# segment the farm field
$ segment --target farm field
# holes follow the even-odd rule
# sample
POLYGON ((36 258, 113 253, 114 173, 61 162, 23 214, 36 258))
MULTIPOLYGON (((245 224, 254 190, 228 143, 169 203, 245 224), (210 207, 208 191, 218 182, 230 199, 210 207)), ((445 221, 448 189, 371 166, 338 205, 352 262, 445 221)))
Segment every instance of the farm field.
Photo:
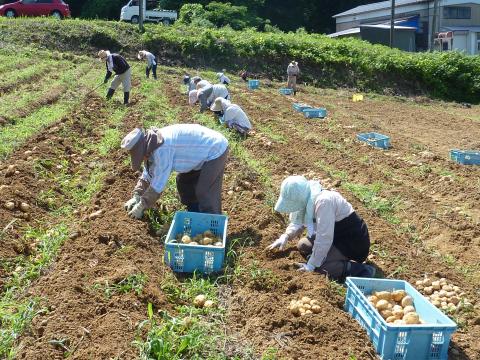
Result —
MULTIPOLYGON (((292 241, 283 252, 268 253, 263 249, 283 233, 287 220, 272 210, 281 182, 288 174, 303 174, 341 192, 367 222, 373 243, 369 260, 388 278, 404 279, 413 284, 425 276, 444 277, 459 286, 474 305, 450 316, 459 324, 448 351, 451 359, 480 359, 480 310, 478 300, 480 281, 480 168, 455 164, 448 158, 450 149, 480 149, 480 107, 432 100, 367 94, 363 102, 352 103, 352 91, 302 87, 295 98, 277 93, 282 84, 261 79, 261 90, 251 91, 236 76, 230 90, 234 101, 246 109, 256 132, 244 140, 219 125, 210 113, 198 114, 198 107, 189 107, 181 80, 185 72, 196 74, 194 69, 159 66, 159 81, 144 79, 144 64, 134 61, 131 106, 121 106, 121 90, 108 103, 104 98, 106 85, 90 93, 104 78, 104 65, 90 57, 31 49, 17 58, 22 70, 12 71, 2 67, 13 59, 8 51, 0 50, 0 243, 0 358, 37 359, 341 359, 376 359, 375 351, 362 327, 343 310, 345 288, 318 275, 297 272, 293 264, 302 260, 292 241), (123 136, 134 127, 194 122, 219 130, 230 139, 230 157, 226 171, 223 194, 224 210, 229 217, 226 272, 216 277, 176 276, 163 262, 163 239, 174 212, 181 209, 173 177, 160 200, 161 206, 140 222, 129 218, 123 208, 137 179, 126 153, 118 147, 123 136), (322 311, 316 316, 296 318, 289 313, 288 303, 305 295, 318 300, 322 311), (387 151, 371 148, 355 140, 357 132, 376 131, 390 136, 393 147, 387 151), (306 119, 291 108, 294 101, 328 108, 327 119, 306 119), (204 310, 192 306, 193 297, 202 293, 214 300, 218 307, 204 310), (14 202, 13 209, 7 209, 6 202, 14 202)), ((214 72, 199 72, 213 82, 214 72)))

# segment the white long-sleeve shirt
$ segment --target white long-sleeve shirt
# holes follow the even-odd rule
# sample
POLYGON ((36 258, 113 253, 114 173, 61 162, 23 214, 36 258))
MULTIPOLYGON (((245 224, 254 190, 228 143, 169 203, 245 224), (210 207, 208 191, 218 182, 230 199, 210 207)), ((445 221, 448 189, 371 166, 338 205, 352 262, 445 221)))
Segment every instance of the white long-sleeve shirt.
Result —
MULTIPOLYGON (((311 256, 307 264, 319 267, 323 264, 333 243, 334 235, 335 223, 340 221, 346 218, 354 212, 352 205, 340 194, 337 191, 323 190, 319 195, 315 201, 315 216, 316 220, 315 227, 315 231, 316 235, 311 256)), ((291 238, 298 235, 300 231, 305 227, 301 225, 291 224, 287 227, 286 234, 291 238)))
POLYGON ((201 89, 210 85, 212 84, 207 80, 201 80, 196 84, 196 88, 199 89, 201 89))
POLYGON ((154 56, 152 53, 145 51, 145 55, 147 62, 148 67, 152 67, 153 65, 157 65, 155 58, 155 54, 154 56))
POLYGON ((220 84, 217 84, 213 85, 213 90, 211 94, 208 98, 207 100, 207 104, 212 104, 214 100, 218 97, 220 97, 229 100, 230 96, 228 90, 225 85, 220 84))
POLYGON ((235 123, 243 128, 250 130, 252 126, 247 115, 239 105, 233 104, 228 100, 222 98, 222 110, 224 114, 224 121, 228 127, 232 128, 235 123))
POLYGON ((224 73, 218 73, 219 81, 222 84, 230 84, 231 81, 230 80, 224 73))
POLYGON ((148 160, 148 170, 145 166, 141 178, 146 181, 149 182, 154 191, 158 193, 162 192, 172 171, 180 173, 185 173, 194 170, 200 170, 205 162, 213 160, 219 157, 224 153, 228 146, 228 140, 221 134, 215 131, 197 124, 176 124, 159 129, 164 141, 164 143, 154 151, 148 160))

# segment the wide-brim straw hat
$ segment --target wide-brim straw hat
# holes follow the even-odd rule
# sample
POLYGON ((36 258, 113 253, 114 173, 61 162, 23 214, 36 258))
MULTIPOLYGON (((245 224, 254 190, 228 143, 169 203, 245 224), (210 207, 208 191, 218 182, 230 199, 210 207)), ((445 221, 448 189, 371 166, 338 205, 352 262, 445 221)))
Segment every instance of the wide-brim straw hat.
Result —
POLYGON ((223 98, 219 97, 218 98, 217 97, 212 105, 211 104, 210 110, 215 112, 216 111, 222 111, 222 99, 223 98))

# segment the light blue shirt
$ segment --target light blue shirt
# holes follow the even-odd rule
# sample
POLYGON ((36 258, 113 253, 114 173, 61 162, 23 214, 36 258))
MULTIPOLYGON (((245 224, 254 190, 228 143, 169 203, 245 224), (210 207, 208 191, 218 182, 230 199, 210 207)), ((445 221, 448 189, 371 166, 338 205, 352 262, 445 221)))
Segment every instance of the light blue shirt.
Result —
POLYGON ((220 133, 197 124, 176 124, 159 129, 165 143, 155 150, 148 160, 148 170, 145 166, 141 178, 150 183, 154 191, 158 193, 162 192, 172 171, 180 173, 185 173, 195 170, 200 170, 204 163, 215 159, 223 155, 228 146, 228 140, 220 133))

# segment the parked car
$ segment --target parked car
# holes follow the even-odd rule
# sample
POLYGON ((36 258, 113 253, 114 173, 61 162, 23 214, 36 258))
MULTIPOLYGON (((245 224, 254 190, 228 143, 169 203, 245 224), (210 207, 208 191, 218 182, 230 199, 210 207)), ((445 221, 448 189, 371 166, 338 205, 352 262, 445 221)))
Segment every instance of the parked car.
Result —
POLYGON ((20 0, 12 3, 8 3, 0 6, 0 16, 4 16, 12 18, 20 16, 52 16, 61 19, 65 17, 70 17, 70 12, 69 5, 62 0, 20 0))
MULTIPOLYGON (((144 22, 154 22, 158 23, 162 22, 164 25, 168 25, 174 22, 177 18, 177 12, 173 10, 163 10, 158 8, 158 0, 150 0, 146 1, 144 0, 144 22)), ((136 24, 139 22, 139 0, 131 0, 121 9, 120 18, 121 21, 127 21, 136 24)))

